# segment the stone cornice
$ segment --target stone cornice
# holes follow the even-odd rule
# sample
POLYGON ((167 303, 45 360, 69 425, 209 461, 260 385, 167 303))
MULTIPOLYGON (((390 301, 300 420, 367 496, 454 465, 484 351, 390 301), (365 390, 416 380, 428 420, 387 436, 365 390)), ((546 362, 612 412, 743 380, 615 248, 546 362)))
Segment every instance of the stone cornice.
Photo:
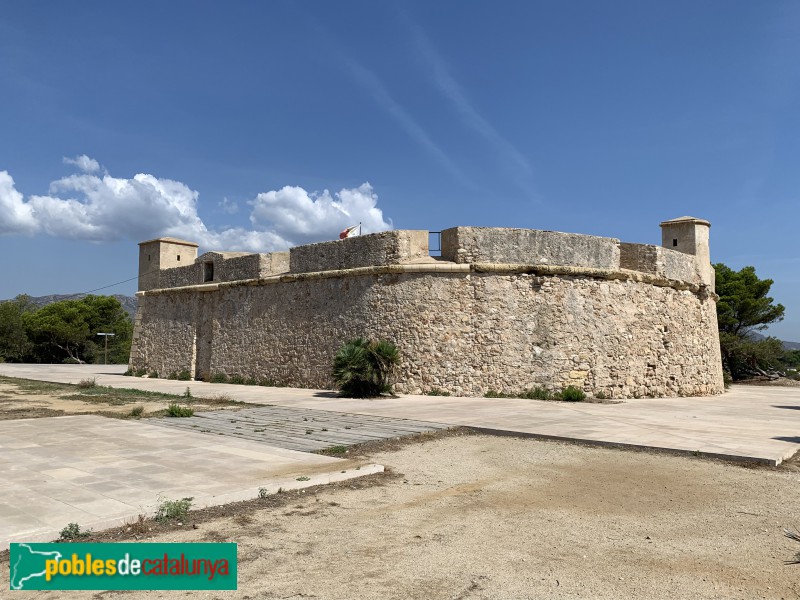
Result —
POLYGON ((529 274, 540 276, 588 277, 593 279, 629 281, 690 292, 717 301, 719 297, 705 285, 666 278, 644 272, 625 269, 613 269, 593 268, 559 265, 545 265, 485 263, 462 264, 437 262, 428 263, 372 266, 338 270, 303 273, 288 273, 261 278, 217 283, 210 283, 150 290, 143 292, 137 292, 137 296, 190 292, 212 292, 222 288, 268 285, 298 281, 378 275, 426 273, 447 274, 491 273, 500 275, 529 274))

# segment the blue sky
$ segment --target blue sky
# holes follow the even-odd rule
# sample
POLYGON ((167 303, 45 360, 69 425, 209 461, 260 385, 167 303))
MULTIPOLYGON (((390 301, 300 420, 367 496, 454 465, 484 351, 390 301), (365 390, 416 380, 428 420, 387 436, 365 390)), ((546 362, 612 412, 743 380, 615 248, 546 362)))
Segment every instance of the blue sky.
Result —
MULTIPOLYGON (((0 250, 5 258, 0 297, 86 291, 136 276, 138 240, 166 233, 197 239, 206 247, 265 249, 333 237, 351 217, 377 229, 388 226, 437 230, 457 225, 515 226, 612 236, 631 242, 660 243, 659 221, 688 214, 712 221, 712 259, 736 268, 753 264, 760 276, 774 278, 773 296, 787 307, 787 318, 769 333, 800 341, 800 252, 797 240, 800 191, 800 2, 713 2, 272 2, 0 3, 0 223, 0 250)), ((110 293, 133 293, 133 282, 106 290, 110 293)))

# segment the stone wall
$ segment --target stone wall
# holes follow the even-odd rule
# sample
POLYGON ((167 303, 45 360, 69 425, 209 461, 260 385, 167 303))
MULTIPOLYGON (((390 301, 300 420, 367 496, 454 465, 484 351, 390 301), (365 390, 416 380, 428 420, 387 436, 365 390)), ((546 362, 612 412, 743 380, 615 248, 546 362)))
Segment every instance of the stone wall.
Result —
POLYGON ((699 285, 702 281, 697 269, 695 260, 693 256, 658 246, 628 243, 620 243, 620 268, 644 272, 668 279, 683 281, 699 285))
POLYGON ((457 263, 511 263, 535 265, 554 265, 609 269, 618 269, 620 260, 619 239, 539 230, 479 227, 457 227, 441 231, 441 255, 443 259, 457 263))
POLYGON ((233 256, 215 261, 214 281, 221 281, 226 282, 266 277, 272 275, 289 271, 289 252, 276 252, 269 254, 243 254, 239 256, 233 256))
MULTIPOLYGON (((283 276, 264 280, 257 284, 223 284, 203 287, 208 291, 166 290, 140 295, 141 314, 132 366, 166 373, 187 369, 205 378, 216 372, 277 381, 292 386, 329 388, 332 357, 343 342, 357 336, 389 339, 399 346, 403 359, 396 391, 418 393, 440 388, 456 395, 481 395, 490 389, 512 393, 539 385, 555 390, 574 384, 593 395, 600 392, 612 398, 714 394, 723 392, 714 296, 698 285, 692 291, 675 286, 658 285, 620 273, 603 277, 572 273, 542 275, 497 271, 421 272, 410 271, 340 274, 334 277, 283 276)), ((595 252, 597 262, 608 260, 610 250, 595 252)), ((477 258, 499 258, 491 253, 477 258)))
POLYGON ((198 263, 194 263, 189 265, 162 270, 160 274, 158 287, 163 288, 170 288, 184 286, 196 285, 202 282, 202 264, 198 263))
POLYGON ((289 268, 289 252, 276 252, 267 254, 245 253, 207 252, 197 258, 195 263, 189 265, 161 270, 158 279, 158 288, 171 288, 197 285, 205 283, 205 263, 213 263, 213 277, 212 282, 229 282, 250 279, 256 279, 287 272, 289 268))
POLYGON ((417 230, 394 230, 380 233, 294 247, 290 249, 290 272, 295 273, 303 273, 349 269, 368 266, 398 264, 429 258, 428 243, 428 232, 417 230))

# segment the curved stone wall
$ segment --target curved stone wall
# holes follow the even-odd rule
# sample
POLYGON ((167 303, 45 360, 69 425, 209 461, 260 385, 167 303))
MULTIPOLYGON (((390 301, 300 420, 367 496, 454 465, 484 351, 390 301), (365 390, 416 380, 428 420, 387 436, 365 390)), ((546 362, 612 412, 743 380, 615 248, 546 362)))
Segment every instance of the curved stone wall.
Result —
POLYGON ((411 394, 440 389, 455 395, 482 395, 489 389, 513 393, 539 385, 555 390, 574 384, 593 396, 600 392, 611 398, 715 394, 723 392, 714 296, 703 286, 620 270, 486 266, 461 264, 432 265, 398 265, 322 273, 277 276, 259 280, 153 291, 141 295, 131 367, 158 371, 162 375, 186 369, 202 379, 216 373, 274 380, 285 385, 329 388, 332 357, 343 342, 357 336, 391 339, 400 348, 403 360, 395 389, 411 394))

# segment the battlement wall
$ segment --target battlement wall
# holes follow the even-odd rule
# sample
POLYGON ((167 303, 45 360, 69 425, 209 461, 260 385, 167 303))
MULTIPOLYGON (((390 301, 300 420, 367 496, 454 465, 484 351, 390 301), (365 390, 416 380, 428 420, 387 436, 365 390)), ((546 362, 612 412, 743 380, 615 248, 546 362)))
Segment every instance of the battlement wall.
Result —
POLYGON ((289 252, 277 252, 265 254, 213 252, 207 252, 196 259, 193 264, 161 270, 158 274, 157 284, 154 284, 153 289, 172 288, 212 283, 229 282, 262 278, 287 272, 289 268, 289 252))
POLYGON ((620 243, 620 268, 646 273, 667 279, 683 281, 694 284, 699 284, 703 283, 695 260, 693 256, 670 249, 652 245, 625 243, 620 243))
POLYGON ((472 227, 457 227, 441 231, 442 258, 459 264, 484 263, 510 263, 538 265, 557 265, 609 269, 619 269, 619 239, 541 230, 504 228, 472 227))
POLYGON ((341 270, 372 266, 401 264, 429 259, 428 231, 418 230, 394 230, 379 233, 352 237, 346 239, 299 246, 290 249, 289 272, 294 273, 302 273, 341 270))
POLYGON ((429 232, 422 230, 398 230, 294 247, 288 252, 257 254, 238 252, 206 252, 190 265, 163 269, 157 287, 168 288, 263 278, 283 274, 334 273, 338 276, 346 276, 348 271, 355 269, 409 265, 440 265, 445 272, 444 265, 506 265, 582 269, 586 272, 632 270, 664 279, 681 281, 691 285, 703 284, 695 257, 675 250, 651 245, 626 243, 613 238, 530 229, 467 227, 455 227, 441 232, 441 257, 430 257, 428 244, 429 232))

